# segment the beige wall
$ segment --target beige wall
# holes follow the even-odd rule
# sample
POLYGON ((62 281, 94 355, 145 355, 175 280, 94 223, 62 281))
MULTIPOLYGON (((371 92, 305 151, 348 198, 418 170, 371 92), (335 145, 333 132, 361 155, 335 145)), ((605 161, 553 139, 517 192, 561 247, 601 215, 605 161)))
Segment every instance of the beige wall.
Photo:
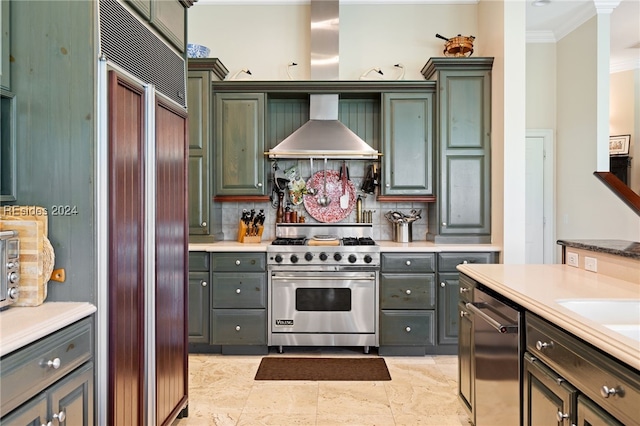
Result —
POLYGON ((633 163, 630 172, 630 176, 629 185, 636 193, 640 193, 640 144, 637 138, 640 136, 638 132, 638 126, 640 126, 640 70, 637 69, 611 74, 610 85, 610 135, 621 135, 630 134, 631 139, 629 154, 633 159, 633 163))
POLYGON ((557 88, 556 81, 556 43, 528 43, 526 46, 526 129, 556 129, 556 92, 557 88))

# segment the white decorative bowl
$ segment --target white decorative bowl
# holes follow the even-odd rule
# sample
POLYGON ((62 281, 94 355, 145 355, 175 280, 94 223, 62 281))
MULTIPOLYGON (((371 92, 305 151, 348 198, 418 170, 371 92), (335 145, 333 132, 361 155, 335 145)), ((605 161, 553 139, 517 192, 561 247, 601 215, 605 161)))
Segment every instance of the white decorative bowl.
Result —
POLYGON ((187 46, 187 58, 206 58, 209 56, 210 50, 208 47, 202 45, 189 43, 187 46))

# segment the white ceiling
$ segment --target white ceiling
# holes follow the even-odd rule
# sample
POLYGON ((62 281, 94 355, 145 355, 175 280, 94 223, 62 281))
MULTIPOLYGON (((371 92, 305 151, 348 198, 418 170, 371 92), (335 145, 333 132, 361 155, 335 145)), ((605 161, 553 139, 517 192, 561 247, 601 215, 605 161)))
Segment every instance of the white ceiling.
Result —
MULTIPOLYGON (((540 7, 533 6, 532 1, 527 0, 526 13, 527 42, 550 42, 559 40, 597 13, 593 0, 550 0, 548 5, 540 7)), ((640 0, 622 0, 611 14, 611 38, 610 63, 612 72, 634 69, 640 68, 640 0)), ((600 5, 605 5, 612 2, 596 1, 600 5)))

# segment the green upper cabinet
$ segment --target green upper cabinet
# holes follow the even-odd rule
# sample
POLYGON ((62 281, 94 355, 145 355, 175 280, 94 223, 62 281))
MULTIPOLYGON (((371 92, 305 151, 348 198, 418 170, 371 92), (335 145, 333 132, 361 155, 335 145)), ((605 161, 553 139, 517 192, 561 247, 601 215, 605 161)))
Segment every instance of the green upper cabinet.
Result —
POLYGON ((383 172, 382 195, 424 196, 433 195, 433 93, 383 93, 383 172))
POLYGON ((4 89, 11 90, 10 83, 10 33, 11 35, 10 26, 10 0, 2 0, 0 12, 1 38, 0 53, 1 69, 0 86, 4 89))
POLYGON ((265 93, 216 93, 215 98, 215 196, 264 196, 266 192, 266 177, 264 151, 265 119, 265 93))
POLYGON ((212 122, 213 101, 211 81, 223 79, 229 71, 216 58, 205 58, 201 59, 188 59, 187 102, 189 114, 189 131, 188 206, 190 242, 206 242, 207 238, 215 239, 216 235, 221 232, 221 215, 212 208, 211 193, 213 187, 212 158, 212 122))
POLYGON ((436 148, 439 167, 437 191, 437 206, 429 212, 429 232, 427 238, 438 242, 489 243, 491 239, 491 199, 490 195, 491 179, 490 157, 491 135, 491 71, 493 58, 431 58, 423 70, 424 75, 437 81, 437 125, 436 148))
POLYGON ((126 0, 144 19, 148 21, 172 44, 181 52, 185 52, 186 40, 186 24, 187 12, 184 4, 190 4, 186 1, 174 0, 126 0))

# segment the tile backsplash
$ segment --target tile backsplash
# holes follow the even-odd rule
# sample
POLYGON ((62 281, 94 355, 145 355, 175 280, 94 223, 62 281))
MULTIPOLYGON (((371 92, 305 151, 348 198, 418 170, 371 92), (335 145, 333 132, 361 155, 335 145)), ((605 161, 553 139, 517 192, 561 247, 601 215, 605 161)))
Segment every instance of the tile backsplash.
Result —
MULTIPOLYGON (((387 211, 398 211, 409 214, 412 209, 418 210, 422 209, 421 218, 412 224, 412 237, 414 241, 425 241, 428 227, 427 218, 427 209, 430 203, 411 203, 377 202, 375 194, 364 194, 360 190, 367 169, 371 162, 357 160, 359 161, 347 161, 349 176, 356 189, 356 195, 362 195, 362 211, 372 210, 373 236, 374 240, 392 240, 392 225, 384 216, 387 211)), ((263 241, 275 238, 275 224, 277 211, 270 202, 259 203, 243 202, 227 202, 221 203, 222 225, 225 240, 236 240, 239 222, 243 209, 255 209, 257 213, 260 209, 264 209, 266 217, 263 241)), ((312 172, 309 160, 278 160, 278 167, 284 171, 293 166, 297 167, 300 176, 306 181, 314 173, 324 169, 324 163, 320 160, 314 160, 312 172)), ((299 215, 304 215, 307 223, 319 223, 305 210, 304 203, 297 206, 290 205, 299 215)), ((352 212, 339 223, 356 223, 356 212, 355 207, 352 212)), ((341 161, 331 159, 326 167, 330 170, 340 170, 341 161)), ((269 176, 269 182, 272 182, 273 170, 271 166, 269 176)), ((288 195, 285 195, 285 205, 289 202, 288 195)), ((271 183, 267 191, 271 191, 271 183)))

